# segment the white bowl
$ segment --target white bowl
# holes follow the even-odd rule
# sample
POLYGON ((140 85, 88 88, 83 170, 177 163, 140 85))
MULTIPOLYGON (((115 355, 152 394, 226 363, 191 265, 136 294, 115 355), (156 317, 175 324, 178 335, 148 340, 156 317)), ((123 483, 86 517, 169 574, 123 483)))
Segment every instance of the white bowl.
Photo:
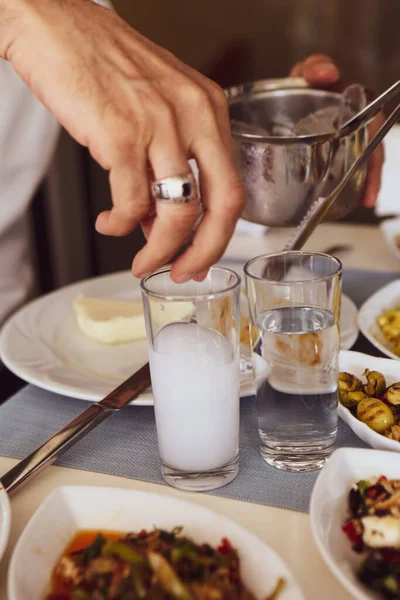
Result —
POLYGON ((361 307, 358 314, 358 322, 359 328, 363 334, 376 348, 389 357, 400 361, 400 357, 395 354, 388 349, 384 338, 377 323, 377 318, 388 310, 400 305, 400 278, 382 287, 365 301, 361 307))
POLYGON ((242 579, 259 599, 264 598, 271 593, 279 577, 284 577, 288 583, 278 600, 305 600, 290 571, 275 552, 253 535, 232 521, 198 505, 161 495, 117 488, 80 486, 64 486, 53 491, 35 513, 20 537, 12 555, 8 578, 8 600, 42 600, 48 589, 51 573, 64 548, 76 532, 83 529, 112 530, 126 532, 150 529, 154 526, 169 529, 180 525, 184 526, 184 533, 197 542, 207 542, 216 546, 223 537, 228 537, 240 554, 242 579))
MULTIPOLYGON (((398 361, 394 361, 386 358, 379 358, 361 353, 349 351, 341 351, 339 359, 339 369, 361 378, 366 368, 370 370, 376 370, 382 373, 385 377, 387 385, 400 381, 400 365, 398 361)), ((400 442, 389 439, 376 432, 359 420, 346 408, 339 403, 339 416, 347 423, 357 436, 361 438, 366 443, 376 449, 400 452, 400 442)))
POLYGON ((400 260, 400 248, 398 244, 400 240, 400 218, 394 218, 392 219, 387 219, 381 222, 380 227, 385 241, 388 247, 392 253, 396 258, 400 260))
POLYGON ((361 584, 356 577, 355 570, 360 561, 360 556, 352 551, 350 543, 341 529, 346 517, 348 494, 353 484, 358 481, 377 475, 385 475, 390 478, 400 478, 400 462, 395 453, 365 449, 356 449, 342 448, 335 451, 319 475, 313 490, 310 507, 310 517, 312 533, 318 548, 326 564, 334 575, 357 600, 376 599, 378 597, 361 584))
POLYGON ((0 561, 3 556, 6 549, 9 538, 11 525, 11 510, 8 495, 4 488, 0 482, 0 561))

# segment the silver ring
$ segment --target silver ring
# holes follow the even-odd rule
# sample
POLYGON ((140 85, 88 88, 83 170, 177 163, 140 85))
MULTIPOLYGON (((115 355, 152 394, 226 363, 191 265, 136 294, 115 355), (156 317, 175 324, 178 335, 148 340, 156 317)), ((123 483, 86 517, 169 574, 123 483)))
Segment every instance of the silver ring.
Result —
POLYGON ((158 180, 151 183, 151 191, 154 198, 159 201, 166 203, 188 203, 198 199, 196 182, 192 172, 186 173, 158 180))

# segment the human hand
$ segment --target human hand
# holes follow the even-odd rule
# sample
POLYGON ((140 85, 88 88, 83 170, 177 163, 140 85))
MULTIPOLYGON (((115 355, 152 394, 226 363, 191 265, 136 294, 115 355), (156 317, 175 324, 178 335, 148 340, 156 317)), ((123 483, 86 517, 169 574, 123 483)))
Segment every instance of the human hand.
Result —
POLYGON ((128 234, 141 222, 148 238, 146 246, 134 257, 132 269, 135 276, 142 277, 169 262, 187 240, 198 217, 198 203, 176 204, 156 203, 155 215, 149 217, 150 206, 149 171, 155 180, 189 172, 188 158, 194 157, 198 163, 204 215, 191 244, 172 266, 172 278, 180 283, 191 278, 201 279, 208 268, 220 258, 228 243, 245 203, 245 195, 235 163, 226 98, 222 89, 134 30, 116 14, 87 0, 0 0, 0 55, 10 61, 17 72, 40 99, 77 141, 87 147, 97 162, 109 172, 113 204, 112 209, 99 215, 95 227, 103 234, 121 236, 128 234))
MULTIPOLYGON (((310 85, 327 86, 336 82, 340 78, 340 73, 337 67, 328 56, 321 54, 315 54, 298 63, 291 69, 290 76, 297 77, 304 77, 310 85)), ((382 170, 384 162, 384 145, 380 144, 369 160, 364 190, 363 201, 364 206, 370 208, 374 207, 376 203, 381 183, 382 170)), ((369 135, 371 139, 374 136, 385 120, 381 112, 369 125, 369 135)))

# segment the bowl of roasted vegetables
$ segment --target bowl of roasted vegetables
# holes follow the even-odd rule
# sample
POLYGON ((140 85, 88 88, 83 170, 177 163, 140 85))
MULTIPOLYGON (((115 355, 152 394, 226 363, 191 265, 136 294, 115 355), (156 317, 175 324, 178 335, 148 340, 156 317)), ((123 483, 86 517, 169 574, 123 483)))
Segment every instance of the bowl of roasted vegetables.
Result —
POLYGON ((359 328, 365 337, 378 349, 385 355, 400 361, 400 280, 396 280, 384 286, 367 299, 360 309, 358 316, 358 322, 359 328))
POLYGON ((273 551, 256 537, 235 523, 200 506, 165 496, 123 489, 67 486, 56 489, 39 508, 22 534, 15 548, 10 564, 8 586, 8 600, 277 600, 305 600, 287 567, 273 551))
POLYGON ((388 350, 392 352, 397 358, 400 358, 400 302, 399 304, 383 313, 377 317, 377 324, 381 335, 384 339, 384 343, 388 350))
POLYGON ((396 453, 370 449, 350 448, 340 448, 334 452, 326 465, 319 475, 312 494, 310 509, 310 517, 312 533, 318 548, 328 567, 354 597, 359 600, 377 600, 381 599, 396 600, 400 599, 400 467, 399 458, 396 453))
POLYGON ((389 450, 400 452, 400 364, 396 361, 373 357, 359 353, 349 351, 340 353, 339 370, 339 415, 353 430, 362 440, 376 449, 389 450))

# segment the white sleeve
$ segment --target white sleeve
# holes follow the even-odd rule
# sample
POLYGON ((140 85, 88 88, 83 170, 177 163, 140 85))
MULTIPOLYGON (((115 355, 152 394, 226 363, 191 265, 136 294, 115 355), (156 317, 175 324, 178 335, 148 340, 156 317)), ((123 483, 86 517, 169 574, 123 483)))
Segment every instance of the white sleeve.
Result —
POLYGON ((10 63, 0 59, 0 231, 0 325, 8 314, 26 300, 33 281, 32 264, 29 255, 29 234, 27 212, 35 193, 49 166, 56 144, 60 127, 53 117, 15 73, 10 63))
MULTIPOLYGON (((39 185, 48 170, 57 142, 60 127, 52 115, 36 98, 30 90, 14 71, 10 63, 0 58, 0 241, 0 326, 7 316, 27 299, 33 282, 33 268, 29 253, 29 226, 27 216, 29 207, 39 185)), ((112 3, 107 0, 93 0, 109 9, 113 9, 112 3)))

